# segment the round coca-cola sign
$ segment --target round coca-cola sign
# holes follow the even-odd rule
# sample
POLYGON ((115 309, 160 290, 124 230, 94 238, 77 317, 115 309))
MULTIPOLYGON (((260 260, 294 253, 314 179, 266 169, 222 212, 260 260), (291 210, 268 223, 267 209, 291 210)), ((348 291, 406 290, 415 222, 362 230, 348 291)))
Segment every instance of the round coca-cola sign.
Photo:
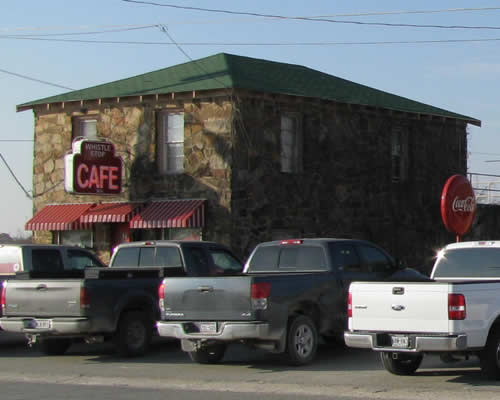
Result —
POLYGON ((441 214, 443 222, 447 230, 461 236, 468 232, 472 225, 476 211, 476 206, 475 195, 472 187, 467 178, 461 175, 453 175, 448 179, 443 188, 441 198, 441 214))

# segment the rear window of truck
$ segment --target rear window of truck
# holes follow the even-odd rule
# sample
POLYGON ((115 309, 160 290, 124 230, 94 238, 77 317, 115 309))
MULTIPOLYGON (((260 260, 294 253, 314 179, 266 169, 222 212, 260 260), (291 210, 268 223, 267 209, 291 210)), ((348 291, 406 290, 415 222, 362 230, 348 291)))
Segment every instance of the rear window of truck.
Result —
POLYGON ((325 253, 322 247, 317 246, 297 245, 298 246, 286 245, 281 246, 278 245, 274 246, 263 246, 256 249, 249 264, 249 272, 270 272, 283 270, 294 271, 309 271, 326 270, 327 268, 325 253))
POLYGON ((496 278, 500 279, 500 248, 486 248, 472 248, 452 249, 439 253, 433 272, 433 278, 455 278, 459 279, 464 278, 496 278))
POLYGON ((160 267, 177 268, 182 267, 182 263, 179 251, 176 247, 125 247, 118 249, 113 261, 113 267, 151 267, 156 266, 160 267))

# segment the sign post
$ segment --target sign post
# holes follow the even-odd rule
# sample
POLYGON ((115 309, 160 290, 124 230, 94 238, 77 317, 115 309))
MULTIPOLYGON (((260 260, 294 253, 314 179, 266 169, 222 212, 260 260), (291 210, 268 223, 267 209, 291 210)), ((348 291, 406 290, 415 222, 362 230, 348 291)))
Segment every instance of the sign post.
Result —
POLYGON ((79 194, 102 194, 106 195, 119 194, 122 188, 122 161, 120 157, 116 157, 114 145, 110 142, 84 139, 78 139, 73 142, 72 148, 73 152, 65 156, 65 190, 70 193, 79 194))
POLYGON ((461 237, 469 231, 472 225, 476 212, 476 204, 475 195, 472 187, 467 178, 461 175, 452 175, 446 182, 443 188, 441 196, 441 216, 444 224, 447 230, 456 234, 457 243, 461 240, 461 237))

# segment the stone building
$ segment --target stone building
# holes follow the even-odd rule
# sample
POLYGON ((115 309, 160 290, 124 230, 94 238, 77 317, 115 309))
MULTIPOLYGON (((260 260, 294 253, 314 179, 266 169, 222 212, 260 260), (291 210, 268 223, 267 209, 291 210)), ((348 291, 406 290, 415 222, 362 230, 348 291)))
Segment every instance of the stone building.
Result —
POLYGON ((221 53, 213 56, 137 76, 19 105, 18 111, 32 109, 35 115, 34 174, 34 216, 26 225, 38 242, 75 242, 92 247, 106 260, 113 246, 122 241, 167 238, 194 238, 224 242, 244 258, 261 241, 294 237, 354 237, 372 240, 413 265, 425 265, 432 249, 454 239, 441 224, 439 205, 441 189, 450 174, 467 174, 467 124, 480 125, 479 120, 384 92, 301 66, 221 53), (114 145, 115 152, 122 160, 122 191, 116 195, 76 194, 65 192, 65 157, 77 137, 104 139, 114 145))

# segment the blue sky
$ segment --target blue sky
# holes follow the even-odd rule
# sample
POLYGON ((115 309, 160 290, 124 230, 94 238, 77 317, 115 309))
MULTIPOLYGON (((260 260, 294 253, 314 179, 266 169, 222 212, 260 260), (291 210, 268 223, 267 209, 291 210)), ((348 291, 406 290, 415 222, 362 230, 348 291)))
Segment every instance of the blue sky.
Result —
MULTIPOLYGON (((157 4, 227 10, 235 13, 222 13, 183 9, 121 0, 87 0, 79 2, 63 0, 26 0, 22 2, 4 2, 0 8, 0 36, 2 47, 0 66, 0 118, 3 128, 0 134, 0 151, 19 181, 29 192, 32 188, 33 131, 33 111, 16 112, 15 105, 68 91, 42 82, 79 89, 171 66, 222 52, 302 65, 379 89, 479 119, 483 124, 481 128, 469 126, 469 172, 500 175, 500 147, 497 133, 500 129, 499 97, 500 81, 500 1, 422 1, 416 2, 386 1, 260 1, 201 1, 151 0, 157 4), (319 17, 335 22, 272 18, 235 14, 237 12, 299 17, 319 17), (480 29, 451 29, 450 26, 480 27, 480 29), (159 25, 166 26, 168 34, 161 31, 159 25), (431 29, 414 25, 435 25, 431 29), (403 23, 410 26, 390 26, 403 23), (172 39, 181 46, 174 46, 172 39)), ((0 159, 0 181, 2 185, 0 232, 25 235, 24 224, 32 215, 32 204, 0 159)))

